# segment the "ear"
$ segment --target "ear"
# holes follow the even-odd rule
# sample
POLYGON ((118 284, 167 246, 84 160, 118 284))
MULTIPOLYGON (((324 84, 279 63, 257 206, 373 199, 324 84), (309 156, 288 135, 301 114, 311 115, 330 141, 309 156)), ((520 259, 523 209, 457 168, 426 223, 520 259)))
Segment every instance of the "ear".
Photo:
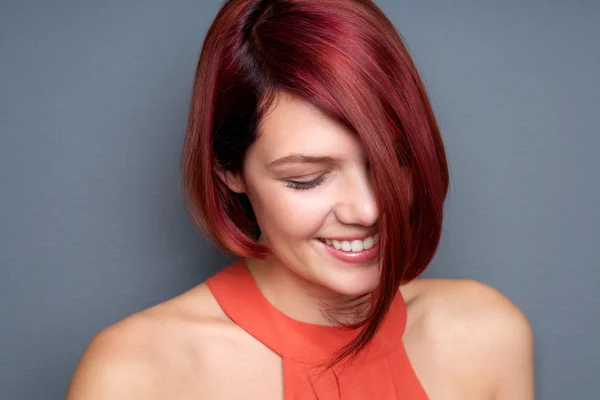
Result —
POLYGON ((223 183, 231 190, 236 193, 245 193, 246 189, 244 181, 241 173, 236 173, 218 168, 215 172, 223 183))

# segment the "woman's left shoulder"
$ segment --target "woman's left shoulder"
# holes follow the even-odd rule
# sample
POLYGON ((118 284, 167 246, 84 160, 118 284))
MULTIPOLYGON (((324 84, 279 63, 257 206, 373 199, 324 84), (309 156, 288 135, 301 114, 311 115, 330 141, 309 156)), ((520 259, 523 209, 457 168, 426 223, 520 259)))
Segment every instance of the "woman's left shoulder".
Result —
POLYGON ((480 389, 492 398, 533 399, 533 334, 529 321, 519 307, 494 287, 475 280, 461 279, 426 279, 420 278, 400 288, 408 309, 407 331, 404 340, 418 342, 426 348, 434 348, 436 352, 432 361, 446 368, 467 385, 475 379, 484 384, 480 389))
MULTIPOLYGON (((409 309, 413 306, 430 318, 442 323, 448 328, 454 327, 461 328, 467 325, 479 332, 491 329, 498 334, 502 333, 511 337, 523 335, 527 336, 531 334, 530 326, 526 317, 519 307, 494 287, 479 281, 467 279, 433 279, 419 278, 402 287, 401 291, 409 309)), ((499 334, 498 338, 504 336, 499 334)))

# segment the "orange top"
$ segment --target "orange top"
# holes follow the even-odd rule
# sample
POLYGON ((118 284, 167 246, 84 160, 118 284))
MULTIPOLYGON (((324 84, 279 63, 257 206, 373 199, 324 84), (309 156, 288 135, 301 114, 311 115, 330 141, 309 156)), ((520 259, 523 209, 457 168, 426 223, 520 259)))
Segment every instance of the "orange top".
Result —
POLYGON ((240 327, 283 358, 284 399, 353 400, 364 400, 368 399, 385 400, 399 399, 424 400, 428 398, 416 376, 405 351, 402 338, 406 322, 406 308, 399 290, 381 327, 369 345, 360 352, 352 364, 343 368, 337 365, 328 370, 318 369, 319 365, 352 339, 358 331, 338 327, 312 324, 295 320, 282 313, 265 298, 255 282, 242 258, 206 280, 206 284, 225 313, 240 327))

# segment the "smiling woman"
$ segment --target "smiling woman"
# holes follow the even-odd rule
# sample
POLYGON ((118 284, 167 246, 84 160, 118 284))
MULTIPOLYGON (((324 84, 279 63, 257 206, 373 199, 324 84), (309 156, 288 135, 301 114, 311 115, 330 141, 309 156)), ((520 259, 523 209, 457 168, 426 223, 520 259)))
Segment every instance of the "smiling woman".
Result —
POLYGON ((182 163, 184 188, 191 215, 216 246, 241 258, 189 292, 130 317, 104 330, 92 341, 75 374, 68 398, 325 399, 533 399, 531 333, 527 321, 515 306, 493 289, 475 282, 417 279, 433 258, 439 242, 449 177, 445 154, 438 127, 418 73, 395 27, 370 0, 231 0, 225 2, 208 31, 199 60, 182 163))
MULTIPOLYGON (((291 270, 304 284, 312 287, 311 291, 316 300, 323 297, 332 298, 337 295, 362 296, 373 292, 380 281, 378 264, 379 242, 375 245, 375 236, 379 231, 380 212, 372 182, 373 178, 365 152, 358 137, 342 125, 309 104, 287 93, 280 93, 269 112, 262 118, 261 130, 256 140, 246 153, 241 171, 221 170, 216 173, 231 192, 248 198, 260 234, 255 238, 261 243, 267 244, 277 255, 259 262, 281 264, 268 267, 272 276, 283 271, 291 270)), ((319 308, 315 306, 316 321, 323 319, 319 308)))

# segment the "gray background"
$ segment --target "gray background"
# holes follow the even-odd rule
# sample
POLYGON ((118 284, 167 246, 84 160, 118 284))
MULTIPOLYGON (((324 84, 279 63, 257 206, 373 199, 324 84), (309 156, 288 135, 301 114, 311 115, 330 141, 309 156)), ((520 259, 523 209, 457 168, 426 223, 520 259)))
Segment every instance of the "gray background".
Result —
MULTIPOLYGON (((208 245, 190 223, 178 194, 178 164, 195 64, 206 29, 219 7, 219 1, 191 0, 48 1, 18 0, 0 2, 0 399, 58 399, 64 396, 71 374, 89 339, 106 325, 193 287, 228 261, 208 245)), ((379 4, 403 34, 428 88, 447 145, 452 181, 441 245, 427 276, 470 277, 497 287, 525 311, 536 335, 536 377, 538 399, 600 399, 600 271, 598 267, 600 182, 598 111, 600 92, 600 3, 589 1, 459 1, 453 2, 379 0, 379 4)))

